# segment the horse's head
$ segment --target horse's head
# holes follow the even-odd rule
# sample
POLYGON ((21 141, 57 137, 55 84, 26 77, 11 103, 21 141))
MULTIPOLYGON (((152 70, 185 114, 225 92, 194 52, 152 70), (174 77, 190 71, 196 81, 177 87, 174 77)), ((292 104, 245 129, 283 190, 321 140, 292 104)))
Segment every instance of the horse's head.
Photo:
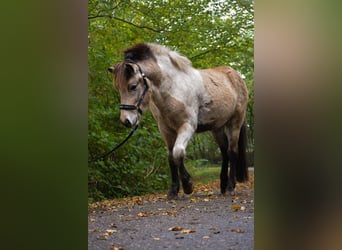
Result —
POLYGON ((148 91, 148 81, 145 75, 138 64, 135 63, 121 62, 107 69, 114 75, 113 85, 119 90, 121 102, 120 109, 121 109, 120 118, 121 122, 127 127, 131 127, 137 125, 139 122, 143 111, 147 110, 150 97, 148 91))

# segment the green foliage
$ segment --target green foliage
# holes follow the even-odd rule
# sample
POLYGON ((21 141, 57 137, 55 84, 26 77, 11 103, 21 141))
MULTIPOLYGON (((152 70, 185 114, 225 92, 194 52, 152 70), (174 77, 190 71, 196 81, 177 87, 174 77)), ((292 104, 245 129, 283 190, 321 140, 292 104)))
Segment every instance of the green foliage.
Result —
MULTIPOLYGON (((119 96, 112 86, 112 75, 106 70, 109 66, 123 59, 122 50, 139 42, 155 42, 169 47, 190 58, 195 68, 206 68, 221 65, 229 65, 238 70, 244 78, 250 93, 247 116, 250 151, 254 150, 253 130, 254 118, 253 112, 254 96, 253 86, 254 62, 253 58, 254 48, 254 20, 253 1, 246 0, 242 1, 176 0, 154 0, 150 1, 134 0, 88 0, 88 63, 89 67, 88 140, 89 158, 104 153, 120 142, 128 135, 129 131, 119 123, 119 96)), ((144 114, 140 128, 136 133, 123 147, 116 151, 112 159, 101 162, 92 163, 88 165, 89 197, 93 200, 130 195, 136 195, 158 190, 163 191, 168 187, 169 171, 167 164, 167 151, 157 128, 156 123, 150 114, 144 114)), ((220 157, 218 149, 209 134, 203 134, 195 136, 189 146, 187 153, 188 159, 206 159, 211 162, 217 163, 220 157)))

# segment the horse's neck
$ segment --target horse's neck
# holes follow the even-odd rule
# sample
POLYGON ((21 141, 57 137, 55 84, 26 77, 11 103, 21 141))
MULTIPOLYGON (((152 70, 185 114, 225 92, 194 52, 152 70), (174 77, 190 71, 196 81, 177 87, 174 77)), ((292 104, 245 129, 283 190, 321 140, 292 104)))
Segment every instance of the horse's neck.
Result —
POLYGON ((190 68, 188 72, 182 72, 175 70, 169 70, 163 73, 159 86, 152 86, 152 93, 151 100, 154 106, 160 110, 164 110, 164 106, 171 104, 167 101, 171 98, 177 99, 178 101, 182 102, 187 106, 197 105, 198 97, 205 91, 202 78, 198 70, 190 68))

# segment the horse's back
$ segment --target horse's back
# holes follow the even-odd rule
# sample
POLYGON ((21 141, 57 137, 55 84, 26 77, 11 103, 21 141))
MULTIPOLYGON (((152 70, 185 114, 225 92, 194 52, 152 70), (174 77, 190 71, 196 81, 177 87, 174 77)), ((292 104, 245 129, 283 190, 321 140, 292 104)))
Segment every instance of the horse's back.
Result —
POLYGON ((220 66, 215 68, 205 69, 200 70, 206 92, 202 104, 199 109, 198 122, 199 127, 198 132, 218 128, 222 126, 236 114, 240 114, 243 113, 246 107, 248 99, 248 94, 246 86, 240 75, 235 70, 228 66, 220 66))
POLYGON ((211 83, 214 83, 214 86, 216 81, 222 81, 222 83, 231 85, 231 86, 235 92, 236 90, 239 94, 243 94, 247 93, 247 88, 243 80, 237 71, 232 68, 228 66, 218 66, 218 67, 200 70, 201 73, 205 83, 209 88, 211 85, 211 83))
POLYGON ((230 106, 241 105, 247 103, 248 99, 248 91, 245 83, 237 71, 232 68, 228 66, 220 66, 213 68, 200 70, 203 79, 204 85, 210 97, 216 99, 224 100, 228 101, 230 106))

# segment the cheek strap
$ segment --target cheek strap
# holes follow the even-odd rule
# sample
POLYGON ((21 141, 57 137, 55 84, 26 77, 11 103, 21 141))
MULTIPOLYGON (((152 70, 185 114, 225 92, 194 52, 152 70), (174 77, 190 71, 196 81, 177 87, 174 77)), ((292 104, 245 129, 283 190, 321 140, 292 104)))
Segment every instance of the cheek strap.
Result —
POLYGON ((137 64, 139 71, 142 76, 144 85, 144 89, 138 100, 137 104, 136 105, 132 105, 120 104, 120 110, 138 110, 139 113, 142 114, 142 110, 140 108, 141 105, 145 95, 146 95, 148 88, 146 77, 146 76, 142 71, 139 65, 137 64))

